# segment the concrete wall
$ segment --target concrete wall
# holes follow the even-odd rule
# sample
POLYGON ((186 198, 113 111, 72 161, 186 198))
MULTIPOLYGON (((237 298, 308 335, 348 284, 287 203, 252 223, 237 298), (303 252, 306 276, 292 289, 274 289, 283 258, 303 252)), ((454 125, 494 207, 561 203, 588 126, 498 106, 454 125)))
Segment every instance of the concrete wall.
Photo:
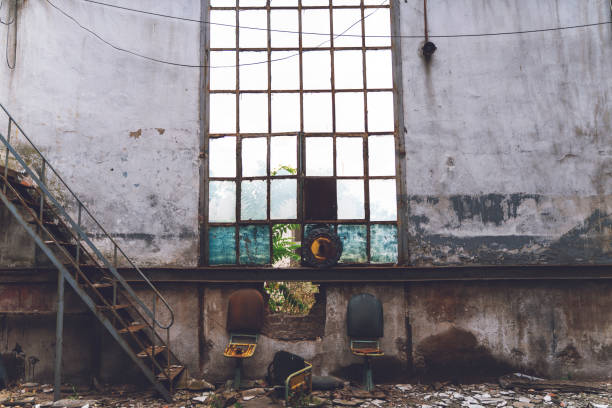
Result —
MULTIPOLYGON (((511 282, 469 282, 415 283, 396 286, 353 284, 323 286, 318 304, 323 305, 324 318, 319 320, 322 335, 311 336, 317 330, 299 322, 301 318, 266 314, 266 323, 283 318, 286 324, 296 326, 291 339, 264 328, 254 356, 244 362, 244 376, 253 379, 264 378, 275 351, 285 350, 301 355, 313 364, 315 374, 331 374, 360 382, 361 359, 351 355, 346 330, 346 307, 351 295, 363 292, 371 293, 382 299, 384 311, 383 357, 374 359, 375 380, 382 382, 398 382, 412 379, 473 381, 517 371, 552 378, 591 379, 612 379, 612 321, 609 317, 612 301, 607 295, 612 289, 612 284, 599 282, 549 282, 516 281, 511 282)), ((222 356, 230 336, 226 330, 227 297, 237 286, 162 284, 162 291, 176 309, 176 322, 171 332, 171 344, 175 353, 187 366, 191 375, 215 382, 224 382, 233 376, 234 361, 222 356)), ((0 352, 11 351, 19 342, 27 356, 35 356, 40 359, 34 372, 36 381, 48 382, 52 379, 54 348, 54 314, 40 314, 54 311, 54 284, 22 285, 2 284, 0 288, 0 352)), ((95 321, 69 289, 63 361, 66 381, 88 382, 92 374, 105 382, 143 382, 142 376, 113 340, 95 321)))
MULTIPOLYGON (((612 115, 610 108, 612 97, 612 26, 608 24, 594 27, 516 35, 458 38, 431 38, 438 48, 429 64, 419 53, 423 40, 401 38, 408 202, 411 262, 417 265, 525 263, 610 263, 612 259, 612 115)), ((429 31, 433 35, 492 33, 569 26, 609 21, 612 15, 608 1, 524 0, 503 1, 461 0, 428 0, 429 31)), ((424 27, 423 1, 400 1, 402 35, 421 35, 424 27)))
MULTIPOLYGON (((141 265, 172 265, 195 266, 198 255, 199 124, 199 69, 170 66, 149 61, 112 49, 76 25, 46 2, 17 0, 17 66, 11 71, 4 62, 0 66, 0 101, 11 113, 108 231, 117 237, 121 246, 141 265)), ((130 13, 73 0, 56 2, 59 7, 107 40, 131 51, 166 60, 199 65, 200 25, 130 13)), ((200 0, 163 2, 139 1, 130 2, 131 7, 178 16, 199 17, 200 0)), ((0 128, 6 133, 5 117, 0 114, 0 128)), ((4 45, 5 26, 1 26, 1 37, 4 45)))

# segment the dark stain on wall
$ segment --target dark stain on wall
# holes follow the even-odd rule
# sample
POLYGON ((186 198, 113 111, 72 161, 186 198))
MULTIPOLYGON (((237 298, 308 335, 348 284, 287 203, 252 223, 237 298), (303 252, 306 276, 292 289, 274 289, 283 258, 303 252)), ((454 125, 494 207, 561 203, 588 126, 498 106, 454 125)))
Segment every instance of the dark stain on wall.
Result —
POLYGON ((516 218, 518 208, 525 199, 533 199, 539 202, 539 195, 527 194, 518 194, 505 195, 499 194, 489 194, 476 196, 462 195, 451 196, 450 199, 454 211, 460 223, 465 220, 479 218, 485 224, 492 223, 496 225, 500 225, 509 218, 516 218))

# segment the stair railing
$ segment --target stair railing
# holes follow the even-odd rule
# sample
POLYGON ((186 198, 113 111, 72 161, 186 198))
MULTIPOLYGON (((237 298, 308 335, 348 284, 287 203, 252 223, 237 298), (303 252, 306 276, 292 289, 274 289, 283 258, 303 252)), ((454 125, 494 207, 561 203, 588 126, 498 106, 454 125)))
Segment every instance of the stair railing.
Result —
MULTIPOLYGON (((73 230, 77 237, 77 261, 79 254, 78 248, 85 243, 110 272, 117 281, 142 309, 147 316, 151 319, 152 325, 166 331, 167 346, 169 351, 169 328, 174 324, 174 311, 167 301, 144 273, 138 268, 106 230, 102 226, 49 162, 27 135, 4 106, 0 102, 0 107, 8 117, 8 130, 6 138, 0 133, 0 141, 6 149, 4 160, 4 178, 7 179, 9 167, 9 156, 11 156, 40 189, 40 215, 42 219, 44 205, 46 200, 50 202, 73 230), (119 262, 119 256, 154 293, 153 306, 153 311, 139 298, 117 269, 119 262), (37 174, 26 161, 23 156, 19 154, 11 143, 12 128, 13 124, 25 139, 27 150, 40 160, 40 168, 37 174), (92 235, 84 231, 83 215, 87 215, 101 234, 95 234, 96 239, 108 240, 113 254, 113 262, 111 263, 90 239, 92 235), (78 223, 72 218, 51 192, 48 185, 49 175, 56 181, 54 187, 58 187, 67 192, 68 196, 64 198, 64 202, 71 198, 77 203, 78 223), (163 325, 158 319, 157 303, 159 299, 169 314, 169 321, 163 325)), ((29 159, 31 165, 33 160, 29 159)))

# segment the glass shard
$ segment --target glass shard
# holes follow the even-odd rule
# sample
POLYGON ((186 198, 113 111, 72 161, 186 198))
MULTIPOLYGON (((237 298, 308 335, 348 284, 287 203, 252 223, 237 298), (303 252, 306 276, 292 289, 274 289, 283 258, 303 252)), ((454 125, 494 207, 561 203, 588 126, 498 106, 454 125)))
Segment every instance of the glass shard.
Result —
POLYGON ((252 181, 243 181, 241 184, 241 220, 265 220, 267 217, 267 182, 264 180, 256 180, 252 181))
POLYGON ((293 219, 297 218, 297 179, 281 179, 271 181, 270 203, 271 219, 293 219))
POLYGON ((396 180, 391 179, 389 180, 370 180, 369 186, 370 200, 370 220, 375 221, 396 221, 397 215, 396 180))
POLYGON ((240 227, 240 264, 266 264, 270 263, 270 236, 269 227, 266 225, 262 226, 258 225, 251 225, 240 227))
POLYGON ((235 237, 236 231, 235 227, 210 227, 209 228, 209 265, 236 264, 236 260, 235 237))
POLYGON ((236 137, 222 137, 220 138, 209 138, 209 177, 235 177, 236 173, 236 137))
POLYGON ((363 263, 367 261, 367 227, 364 225, 354 225, 342 224, 338 226, 338 235, 343 245, 343 252, 339 262, 346 263, 363 263))
POLYGON ((251 177, 266 176, 267 174, 266 164, 267 152, 267 140, 263 137, 258 137, 254 138, 242 138, 242 173, 243 177, 251 177))
POLYGON ((363 219, 365 216, 364 201, 364 180, 355 180, 339 179, 337 182, 337 219, 363 219))
POLYGON ((397 240, 397 225, 375 225, 370 226, 371 254, 371 263, 397 263, 397 253, 398 249, 397 240))
POLYGON ((209 181, 209 222, 234 222, 236 214, 236 183, 232 181, 209 181))

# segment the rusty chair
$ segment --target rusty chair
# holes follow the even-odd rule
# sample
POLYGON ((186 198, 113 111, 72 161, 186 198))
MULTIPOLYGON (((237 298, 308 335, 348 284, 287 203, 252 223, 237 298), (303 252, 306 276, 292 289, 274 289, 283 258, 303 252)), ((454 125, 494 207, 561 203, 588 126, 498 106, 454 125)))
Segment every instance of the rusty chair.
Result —
POLYGON ((230 334, 230 338, 229 343, 224 352, 225 357, 236 359, 236 365, 234 379, 234 389, 238 390, 240 387, 242 366, 243 360, 250 357, 254 354, 261 329, 263 325, 264 309, 264 302, 262 294, 258 291, 254 289, 240 289, 235 292, 229 297, 228 306, 227 329, 230 334))
POLYGON ((363 376, 364 388, 368 391, 372 391, 374 388, 370 358, 385 355, 381 349, 379 340, 383 335, 383 310, 381 302, 374 296, 366 293, 362 293, 353 296, 349 301, 347 313, 347 328, 350 341, 351 352, 355 355, 364 357, 364 365, 363 376))

